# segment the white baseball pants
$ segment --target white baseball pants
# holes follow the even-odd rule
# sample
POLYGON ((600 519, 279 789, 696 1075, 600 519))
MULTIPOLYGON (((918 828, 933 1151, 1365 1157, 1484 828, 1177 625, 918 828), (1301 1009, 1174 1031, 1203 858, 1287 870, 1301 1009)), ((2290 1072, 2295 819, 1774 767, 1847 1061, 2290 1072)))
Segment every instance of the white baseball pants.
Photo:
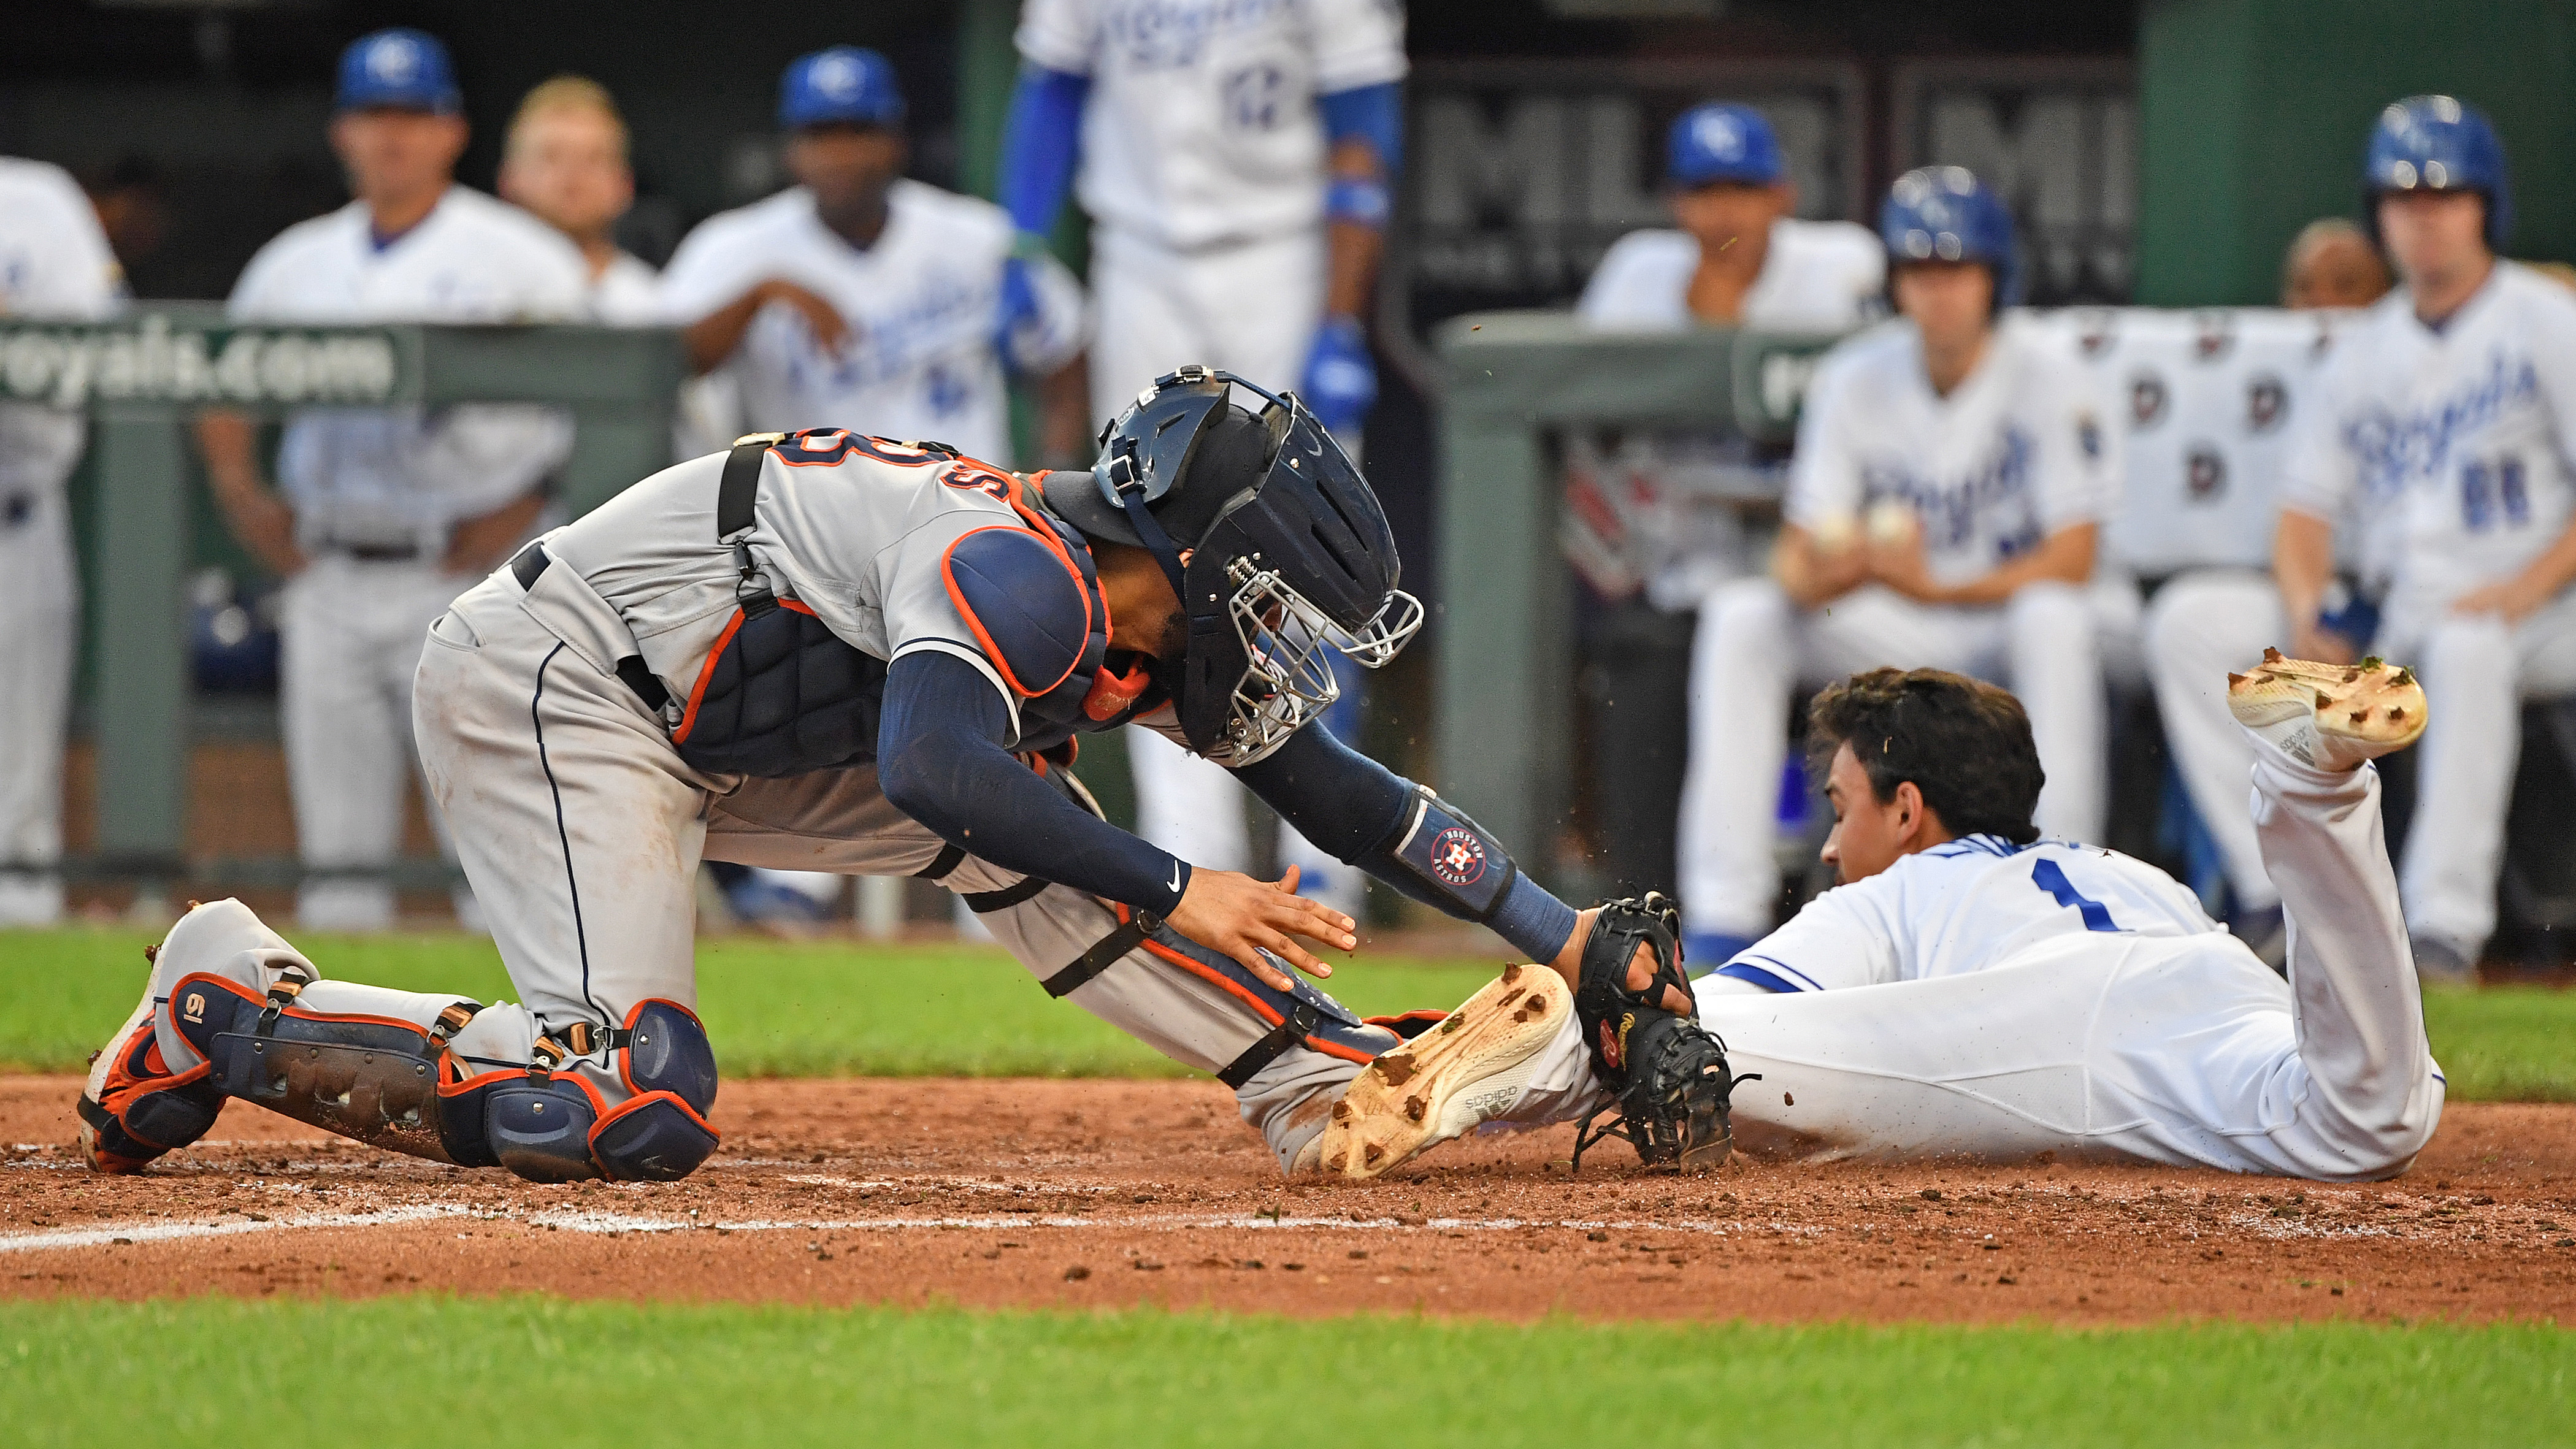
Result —
POLYGON ((2279 592, 2268 575, 2249 571, 2211 570, 2171 579, 2149 604, 2146 623, 2148 667, 2169 749, 2194 806, 2219 849, 2238 911, 2255 911, 2278 905, 2281 895, 2266 872, 2244 789, 2254 758, 2254 741, 2235 721, 2227 706, 2226 681, 2229 672, 2242 672, 2261 660, 2264 648, 2288 645, 2279 592))
POLYGON ((65 493, 58 485, 26 494, 23 518, 0 517, 0 679, 8 682, 0 691, 0 772, 0 926, 49 924, 61 915, 64 887, 52 868, 61 855, 65 734, 79 620, 79 589, 65 493))
MULTIPOLYGON (((1725 1041, 1732 1070, 1762 1074, 1736 1089, 1732 1118, 1746 1147, 1822 1157, 1900 1160, 1949 1155, 2011 1160, 2043 1153, 2335 1180, 2369 1180, 2401 1174, 2435 1131, 2445 1087, 2427 1046, 2420 995, 2394 879, 2381 839, 2377 771, 2313 771, 2264 746, 2253 772, 2253 815, 2262 852, 2283 892, 2290 928, 2286 983, 2231 936, 2143 937, 2082 931, 2017 948, 1976 973, 1812 993, 1774 994, 1726 977, 1698 981, 1701 1022, 1725 1041)), ((1531 1124, 1576 1118, 1601 1102, 1578 1024, 1569 1016, 1506 1120, 1531 1124)))
MULTIPOLYGON (((281 721, 301 859, 309 876, 298 892, 298 917, 307 928, 343 931, 383 930, 395 921, 395 891, 388 882, 365 876, 331 876, 330 871, 381 871, 400 857, 405 786, 414 770, 412 685, 428 627, 473 580, 444 573, 435 562, 362 562, 340 554, 323 554, 285 585, 281 599, 281 721)), ((436 809, 427 812, 444 854, 454 854, 436 809)), ((459 915, 471 919, 471 894, 458 892, 459 915)))
POLYGON ((2017 692, 2027 711, 2046 778, 2036 817, 2043 832, 2075 841, 2099 841, 2106 803, 2104 696, 2091 600, 2085 587, 2058 583, 2028 584, 2001 608, 1966 609, 1924 606, 1877 586, 1864 587, 1810 613, 1795 609, 1775 581, 1763 577, 1733 580, 1712 590, 1702 606, 1690 670, 1691 736, 1682 805, 1678 878, 1689 929, 1757 938, 1769 931, 1781 881, 1773 852, 1775 804, 1786 759, 1788 719, 1793 690, 1875 667, 1936 667, 1994 679, 2017 692))
MULTIPOLYGON (((1196 252, 1179 252, 1111 230, 1095 235, 1092 272, 1099 327, 1090 351, 1090 383, 1096 420, 1112 420, 1157 376, 1194 361, 1235 373, 1276 392, 1298 387, 1324 305, 1326 251, 1321 229, 1284 237, 1196 252)), ((1139 806, 1139 835, 1194 865, 1229 871, 1249 871, 1253 863, 1241 789, 1228 772, 1140 726, 1125 732, 1139 806)), ((1359 873, 1333 860, 1283 823, 1279 844, 1282 863, 1301 867, 1301 892, 1357 917, 1365 891, 1359 873)), ((1356 459, 1358 439, 1340 439, 1356 459)))

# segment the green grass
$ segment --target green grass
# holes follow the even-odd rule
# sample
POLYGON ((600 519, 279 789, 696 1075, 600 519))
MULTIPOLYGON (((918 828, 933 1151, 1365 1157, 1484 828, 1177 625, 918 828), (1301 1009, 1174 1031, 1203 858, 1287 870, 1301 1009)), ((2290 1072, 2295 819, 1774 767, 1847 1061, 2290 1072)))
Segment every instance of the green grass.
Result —
MULTIPOLYGON (((1180 1076, 1186 1072, 1079 1010, 1048 998, 1026 971, 998 949, 975 946, 794 944, 728 937, 699 943, 700 1004, 726 1072, 737 1075, 949 1075, 1180 1076)), ((143 980, 142 949, 153 937, 123 930, 71 929, 45 932, 0 932, 0 1068, 75 1071, 130 1008, 143 980)), ((2576 1101, 2576 993, 2506 986, 2478 991, 2435 990, 2427 998, 2429 1031, 2455 1100, 2576 1101)), ((491 1002, 513 995, 489 941, 451 935, 313 937, 300 942, 327 974, 407 989, 458 992, 491 1002)), ((1493 962, 1364 957, 1342 964, 1327 988, 1365 1014, 1454 1005, 1492 976, 1493 962)))
POLYGON ((2576 1342, 2554 1327, 2199 1326, 2120 1330, 1505 1324, 1376 1317, 1305 1322, 1196 1313, 995 1313, 401 1298, 351 1302, 0 1303, 0 1422, 11 1445, 309 1443, 374 1449, 547 1439, 621 1447, 830 1444, 1264 1447, 1397 1443, 1569 1446, 1935 1444, 2532 1444, 2576 1441, 2576 1342))
MULTIPOLYGON (((1188 1072, 1068 1003, 1051 1000, 1028 972, 998 948, 973 946, 793 944, 727 937, 698 943, 700 1003, 724 1071, 732 1075, 941 1075, 1184 1076, 1188 1072)), ((47 932, 0 932, 0 1068, 76 1071, 133 1007, 146 975, 141 951, 155 936, 119 930, 73 929, 47 932)), ((411 990, 455 992, 489 1002, 515 996, 488 940, 446 934, 296 938, 326 975, 411 990)), ((1366 1015, 1455 1004, 1492 977, 1498 964, 1371 957, 1340 964, 1328 988, 1366 1015)))

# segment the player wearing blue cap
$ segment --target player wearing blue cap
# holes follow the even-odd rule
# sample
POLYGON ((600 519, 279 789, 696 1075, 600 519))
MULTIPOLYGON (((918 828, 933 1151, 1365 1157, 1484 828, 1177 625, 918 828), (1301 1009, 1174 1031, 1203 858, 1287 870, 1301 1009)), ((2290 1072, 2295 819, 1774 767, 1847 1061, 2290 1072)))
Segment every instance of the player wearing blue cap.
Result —
POLYGON ((2018 296, 2019 263, 2011 216, 1999 198, 1962 167, 1923 167, 1898 178, 1881 212, 1880 231, 1899 320, 1841 343, 1820 364, 1804 406, 1771 576, 1724 583, 1707 597, 1694 645, 1692 735, 1682 821, 1682 888, 1696 969, 1718 967, 1769 928, 1779 885, 1770 815, 1787 748, 1784 727, 1793 686, 1879 666, 1930 667, 2004 678, 2021 695, 2048 783, 2037 799, 2037 825, 2051 836, 2098 843, 2104 802, 2102 677, 2087 591, 2099 528, 2117 489, 2103 409, 2086 379, 2057 364, 2046 346, 2000 314, 2018 296))
MULTIPOLYGON (((451 600, 534 530, 549 479, 570 453, 571 423, 559 410, 519 405, 470 405, 439 409, 305 409, 290 417, 277 462, 278 490, 265 484, 249 419, 212 413, 198 427, 214 495, 229 525, 260 560, 287 581, 282 598, 281 719, 300 850, 307 874, 298 909, 307 922, 347 930, 389 926, 395 897, 378 873, 399 851, 405 781, 412 768, 409 696, 425 630, 451 600)), ((459 90, 444 46, 421 31, 392 28, 356 40, 341 57, 331 138, 356 199, 338 210, 287 229, 253 256, 229 300, 233 316, 264 321, 495 323, 573 318, 585 310, 589 275, 578 250, 548 226, 513 207, 453 183, 453 168, 468 139, 459 90)))
MULTIPOLYGON (((2419 971, 2429 979, 2467 980, 2495 924, 2495 893, 2524 699, 2576 693, 2576 338, 2576 301, 2554 282, 2498 255, 2512 231, 2511 181, 2502 146, 2485 115, 2449 96, 2419 95, 2389 104, 2372 127, 2364 159, 2365 221, 2403 282, 2340 338, 2307 409, 2284 484, 2271 584, 2255 578, 2201 595, 2162 648, 2196 640, 2230 668, 2249 668, 2267 644, 2338 662, 2369 652, 2415 659, 2436 717, 2421 746, 2419 798, 2403 854, 2401 890, 2419 971), (2360 530, 2364 596, 2377 600, 2377 627, 2335 628, 2320 616, 2334 584, 2337 527, 2360 530)), ((2205 690, 2165 703, 2170 731, 2196 803, 2222 841, 2248 838, 2244 747, 2211 722, 2225 707, 2205 690)))
POLYGON ((1007 215, 994 205, 907 179, 906 103, 890 62, 872 50, 839 45, 797 58, 783 75, 777 112, 795 185, 766 200, 709 218, 686 237, 663 275, 664 305, 685 326, 692 360, 701 372, 726 367, 738 384, 744 424, 764 431, 847 424, 890 436, 941 440, 980 458, 1011 456, 1005 367, 1038 378, 1043 408, 1041 449, 1052 461, 1079 456, 1090 438, 1080 365, 1085 321, 1079 286, 1061 267, 1044 263, 1035 274, 1033 306, 1005 336, 993 328, 1014 233, 1007 215))
MULTIPOLYGON (((1401 81, 1407 72, 1402 6, 1380 0, 1029 0, 1015 38, 1024 63, 1005 138, 1000 191, 1020 230, 1023 266, 1038 265, 1069 185, 1094 223, 1090 279, 1101 321, 1090 359, 1093 417, 1108 420, 1177 359, 1201 361, 1298 396, 1352 454, 1377 389, 1365 328, 1401 157, 1401 81)), ((1142 828, 1149 838, 1192 858, 1250 866, 1242 797, 1219 771, 1143 731, 1129 732, 1142 828)), ((1305 870, 1310 891, 1350 912, 1360 908, 1359 877, 1289 832, 1280 854, 1305 870)))

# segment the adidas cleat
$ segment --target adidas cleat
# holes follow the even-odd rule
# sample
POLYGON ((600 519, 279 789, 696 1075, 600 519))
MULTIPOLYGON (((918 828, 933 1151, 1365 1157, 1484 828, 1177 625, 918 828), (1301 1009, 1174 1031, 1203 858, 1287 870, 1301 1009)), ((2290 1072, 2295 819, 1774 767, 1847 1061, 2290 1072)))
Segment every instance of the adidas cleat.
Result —
POLYGON ((2294 759, 2318 769, 2341 771, 2414 743, 2423 733, 2429 713, 2424 691, 2411 672, 2373 657, 2348 666, 2289 659, 2267 648, 2264 661, 2245 674, 2229 675, 2228 704, 2238 722, 2294 759))
POLYGON ((1375 1177, 1511 1108, 1519 1099, 1544 1047, 1572 1014, 1571 993, 1553 970, 1514 964, 1437 1024, 1377 1059, 1349 1085, 1320 1137, 1320 1167, 1329 1175, 1360 1179, 1375 1177))

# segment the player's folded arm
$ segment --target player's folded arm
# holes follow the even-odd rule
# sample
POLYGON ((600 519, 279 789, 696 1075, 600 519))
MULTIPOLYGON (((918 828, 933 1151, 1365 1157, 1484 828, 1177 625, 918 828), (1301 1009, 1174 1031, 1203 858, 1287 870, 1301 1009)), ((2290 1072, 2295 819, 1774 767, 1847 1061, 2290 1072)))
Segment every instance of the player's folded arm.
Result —
POLYGON ((940 651, 918 651, 898 658, 888 672, 878 739, 879 784, 894 807, 951 843, 998 867, 1049 880, 1140 909, 1166 915, 1176 907, 1188 881, 1190 867, 1146 841, 1090 815, 1008 751, 1014 730, 1010 710, 988 677, 963 659, 940 651))
POLYGON ((1301 729, 1274 754, 1235 773, 1317 847, 1445 914, 1486 924, 1535 961, 1552 962, 1575 932, 1576 912, 1517 869, 1503 846, 1461 810, 1351 749, 1322 728, 1301 729))

